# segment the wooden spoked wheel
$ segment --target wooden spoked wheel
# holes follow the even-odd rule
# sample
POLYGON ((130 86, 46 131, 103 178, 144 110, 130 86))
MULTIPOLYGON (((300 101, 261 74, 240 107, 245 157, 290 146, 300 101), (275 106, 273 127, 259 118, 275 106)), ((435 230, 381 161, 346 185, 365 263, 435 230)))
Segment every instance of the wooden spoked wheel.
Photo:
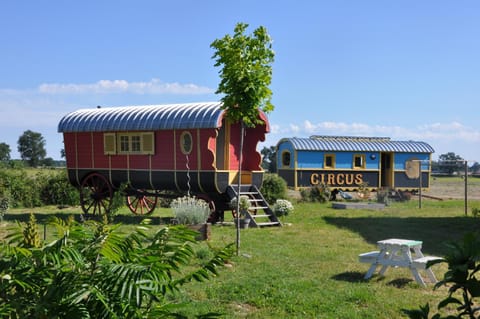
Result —
POLYGON ((158 197, 149 195, 143 190, 139 190, 133 195, 127 195, 126 200, 127 198, 127 205, 132 212, 137 215, 148 215, 152 213, 157 205, 158 197))
POLYGON ((103 175, 96 173, 92 173, 83 180, 80 190, 80 201, 83 212, 87 215, 96 215, 101 216, 109 213, 113 199, 113 189, 110 183, 103 175))
POLYGON ((197 197, 199 199, 205 201, 208 205, 210 211, 210 215, 207 221, 217 220, 217 216, 215 216, 216 212, 216 209, 214 201, 207 195, 203 194, 198 194, 197 197))

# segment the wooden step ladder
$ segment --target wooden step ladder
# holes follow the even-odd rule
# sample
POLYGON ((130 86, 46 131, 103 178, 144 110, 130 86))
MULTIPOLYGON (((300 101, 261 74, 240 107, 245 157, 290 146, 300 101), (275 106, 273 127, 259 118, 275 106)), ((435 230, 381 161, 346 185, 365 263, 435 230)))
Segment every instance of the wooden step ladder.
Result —
MULTIPOLYGON (((248 197, 250 205, 249 209, 245 213, 247 218, 250 218, 250 222, 249 227, 262 227, 277 226, 281 227, 282 225, 280 221, 270 207, 265 199, 261 193, 255 185, 240 185, 240 190, 239 194, 240 196, 244 195, 248 197)), ((236 198, 238 193, 238 185, 230 185, 227 189, 227 193, 230 199, 236 198)))

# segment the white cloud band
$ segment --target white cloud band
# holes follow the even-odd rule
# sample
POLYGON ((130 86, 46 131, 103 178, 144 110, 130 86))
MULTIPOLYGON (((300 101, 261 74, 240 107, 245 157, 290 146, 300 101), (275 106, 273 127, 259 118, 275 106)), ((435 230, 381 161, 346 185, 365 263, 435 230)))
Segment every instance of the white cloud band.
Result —
POLYGON ((214 93, 214 89, 189 83, 183 84, 175 82, 171 83, 165 83, 157 79, 153 79, 148 82, 129 82, 125 80, 101 80, 95 83, 79 84, 41 84, 38 88, 38 92, 44 94, 116 94, 120 93, 141 94, 180 94, 184 95, 207 94, 214 93))

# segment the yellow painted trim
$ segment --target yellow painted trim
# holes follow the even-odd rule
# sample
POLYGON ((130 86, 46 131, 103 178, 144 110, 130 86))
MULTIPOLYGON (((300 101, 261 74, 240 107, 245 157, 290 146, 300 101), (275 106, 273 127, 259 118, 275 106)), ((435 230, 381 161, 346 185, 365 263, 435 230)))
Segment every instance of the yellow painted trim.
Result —
POLYGON ((180 190, 178 183, 177 176, 177 130, 173 130, 174 136, 173 150, 173 154, 174 172, 174 183, 178 191, 179 190, 180 190))
POLYGON ((76 132, 74 133, 75 141, 75 172, 77 184, 80 185, 79 175, 79 171, 78 166, 79 168, 78 161, 78 142, 77 137, 78 137, 76 132))
POLYGON ((153 185, 152 162, 152 155, 149 155, 149 182, 151 189, 155 189, 154 185, 153 185))
POLYGON ((230 151, 231 131, 231 125, 230 121, 226 120, 225 121, 225 130, 224 149, 224 170, 229 170, 230 168, 230 151))
POLYGON ((330 169, 335 170, 336 168, 336 154, 332 153, 325 153, 324 156, 324 163, 323 168, 326 169, 330 169), (326 166, 327 158, 327 157, 331 157, 332 159, 332 166, 326 166))
POLYGON ((90 132, 91 146, 91 167, 94 168, 95 166, 95 160, 94 143, 94 136, 93 132, 90 132))
POLYGON ((352 159, 352 169, 357 170, 365 170, 366 168, 366 154, 356 153, 357 154, 353 154, 352 159), (356 166, 355 163, 356 158, 361 158, 362 164, 361 166, 356 166))
POLYGON ((205 192, 202 186, 201 180, 201 176, 200 172, 201 172, 202 157, 201 148, 200 133, 200 129, 197 129, 197 139, 196 143, 197 149, 197 182, 198 186, 201 191, 201 192, 205 192))
POLYGON ((185 155, 190 155, 193 149, 194 145, 193 137, 191 133, 188 131, 186 130, 181 133, 179 143, 180 141, 180 146, 181 152, 185 155), (190 138, 190 148, 189 150, 185 149, 185 145, 184 140, 186 136, 189 136, 190 138))

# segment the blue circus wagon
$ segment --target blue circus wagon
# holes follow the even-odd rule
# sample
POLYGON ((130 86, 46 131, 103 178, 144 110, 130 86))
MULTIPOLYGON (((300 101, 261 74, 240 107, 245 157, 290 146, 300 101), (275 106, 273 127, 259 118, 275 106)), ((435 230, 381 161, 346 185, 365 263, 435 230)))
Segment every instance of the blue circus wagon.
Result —
POLYGON ((366 186, 370 189, 378 189, 382 188, 414 191, 429 187, 430 167, 431 154, 435 151, 429 144, 419 141, 395 141, 385 137, 316 136, 312 136, 308 138, 283 138, 277 144, 277 160, 278 174, 287 181, 287 185, 296 189, 324 184, 329 186, 333 190, 355 190, 362 186, 366 186))
MULTIPOLYGON (((125 192, 128 207, 135 214, 150 214, 157 204, 158 197, 163 196, 167 190, 175 195, 188 194, 203 199, 209 203, 212 212, 210 220, 214 222, 223 217, 223 212, 230 209, 229 202, 239 192, 248 195, 251 199, 252 206, 265 211, 270 223, 277 223, 278 221, 259 192, 263 179, 263 171, 261 167, 261 156, 257 149, 258 142, 265 140, 265 134, 269 132, 269 125, 266 115, 261 111, 257 114, 262 123, 254 128, 246 128, 243 151, 241 173, 241 186, 238 190, 238 175, 240 152, 240 128, 238 123, 229 123, 219 101, 209 103, 197 103, 81 109, 65 115, 58 124, 58 131, 63 134, 68 176, 70 182, 80 190, 80 203, 84 214, 96 215, 108 213, 115 193, 123 185, 127 185, 125 192)), ((253 218, 253 226, 258 226, 253 218)))

